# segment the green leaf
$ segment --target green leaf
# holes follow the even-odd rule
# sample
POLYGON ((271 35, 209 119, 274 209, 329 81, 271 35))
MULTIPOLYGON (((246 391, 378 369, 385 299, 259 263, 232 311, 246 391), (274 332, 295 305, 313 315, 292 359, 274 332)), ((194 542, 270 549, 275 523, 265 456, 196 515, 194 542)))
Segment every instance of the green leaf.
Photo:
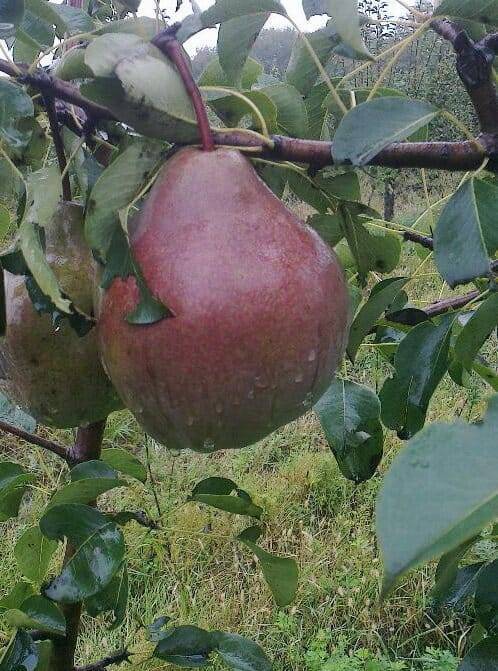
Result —
POLYGON ((290 84, 278 83, 258 89, 270 98, 276 107, 277 115, 277 124, 287 135, 295 137, 303 137, 307 134, 308 123, 306 106, 302 97, 298 90, 290 84))
POLYGON ((13 53, 15 62, 32 63, 39 54, 53 45, 54 40, 55 30, 51 21, 47 21, 38 15, 37 9, 39 6, 39 0, 25 0, 25 11, 23 19, 16 32, 16 39, 13 53))
POLYGON ((54 75, 60 79, 67 81, 74 79, 80 79, 91 78, 95 72, 86 64, 86 54, 88 50, 99 38, 95 42, 91 43, 87 49, 77 47, 70 49, 64 53, 62 57, 57 63, 54 70, 54 75))
POLYGON ((469 599, 474 595, 478 578, 484 566, 484 562, 478 562, 458 569, 454 581, 449 588, 442 601, 441 605, 447 608, 459 611, 464 610, 469 599))
POLYGON ((316 182, 306 174, 297 172, 293 170, 288 172, 288 183, 289 187, 299 199, 303 201, 322 214, 326 213, 328 209, 334 205, 334 200, 323 193, 316 182))
POLYGON ((459 334, 454 345, 454 355, 460 360, 467 370, 471 369, 475 359, 483 345, 498 324, 498 292, 494 292, 484 301, 480 305, 459 334))
POLYGON ((216 650, 226 664, 231 669, 238 671, 271 671, 272 665, 262 648, 254 642, 239 635, 216 631, 212 633, 215 642, 216 650))
POLYGON ((28 484, 35 480, 35 476, 31 474, 26 473, 20 465, 9 462, 0 462, 0 522, 4 522, 18 515, 20 505, 28 484))
POLYGON ((35 642, 35 646, 38 656, 38 664, 35 671, 51 671, 51 667, 53 655, 53 645, 52 641, 47 640, 35 642))
POLYGON ((355 171, 352 171, 340 174, 326 170, 318 173, 314 178, 315 183, 328 195, 337 199, 351 201, 361 201, 361 191, 358 176, 355 171))
POLYGON ((333 247, 337 245, 344 238, 344 232, 342 224, 342 219, 340 216, 333 214, 315 214, 308 218, 307 224, 313 227, 328 244, 333 247))
POLYGON ((76 504, 69 504, 51 507, 40 520, 40 527, 43 534, 50 539, 62 540, 65 536, 75 549, 74 553, 62 570, 61 574, 51 582, 45 590, 46 596, 52 600, 64 603, 74 603, 86 599, 100 591, 107 586, 122 564, 125 550, 122 532, 115 523, 111 521, 101 513, 88 506, 76 504))
POLYGON ((147 479, 147 471, 145 465, 134 455, 130 451, 120 448, 106 448, 102 450, 101 459, 104 462, 114 469, 143 483, 145 483, 147 479))
POLYGON ((113 235, 120 226, 119 216, 118 212, 126 207, 140 191, 143 185, 150 178, 150 174, 161 158, 162 148, 158 143, 144 140, 134 142, 119 155, 101 175, 93 187, 87 204, 85 226, 85 233, 88 244, 105 260, 108 254, 113 235))
MULTIPOLYGON (((208 64, 199 79, 198 86, 209 86, 230 87, 231 84, 222 68, 218 57, 214 57, 208 64)), ((263 66, 252 58, 248 58, 245 63, 241 75, 241 90, 250 90, 257 81, 263 72, 263 66)))
POLYGON ((87 611, 91 617, 96 617, 101 614, 109 612, 113 612, 114 620, 110 628, 112 631, 120 626, 126 617, 129 589, 128 572, 125 563, 121 568, 108 585, 103 590, 85 600, 85 606, 87 611))
POLYGON ((36 420, 24 412, 18 407, 14 405, 0 392, 0 420, 31 433, 35 431, 37 424, 36 420))
MULTIPOLYGON (((384 591, 388 590, 407 571, 457 547, 477 534, 498 516, 498 487, 495 475, 498 467, 498 452, 496 448, 496 428, 498 420, 498 394, 490 400, 487 413, 482 423, 471 425, 458 421, 450 424, 434 423, 424 429, 399 453, 385 479, 377 504, 377 533, 382 552, 385 572, 384 591)), ((415 351, 412 356, 418 358, 415 351)))
POLYGON ((483 567, 478 574, 475 595, 474 607, 481 625, 491 634, 496 634, 498 629, 498 559, 483 567))
POLYGON ((57 166, 53 165, 30 174, 27 179, 27 188, 26 209, 19 230, 19 239, 22 252, 27 265, 33 277, 41 291, 61 312, 72 314, 71 302, 62 296, 58 281, 45 256, 44 243, 45 230, 55 225, 54 218, 61 198, 62 190, 59 170, 57 166))
POLYGON ((75 35, 92 31, 94 27, 93 22, 88 13, 81 9, 67 5, 54 3, 47 0, 30 0, 29 8, 32 13, 40 19, 55 26, 57 36, 62 39, 66 36, 75 35))
POLYGON ((374 221, 370 222, 361 215, 366 208, 360 204, 352 203, 340 207, 339 211, 345 236, 354 259, 361 283, 365 282, 368 271, 374 271, 381 273, 390 273, 397 267, 401 253, 401 243, 400 236, 377 226, 374 221))
POLYGON ((14 554, 20 570, 24 576, 35 583, 39 584, 44 580, 50 564, 51 559, 57 548, 57 543, 44 537, 38 525, 27 529, 18 540, 14 549, 14 554))
POLYGON ((158 299, 153 296, 146 283, 141 272, 134 263, 135 278, 138 286, 140 298, 136 308, 126 316, 126 320, 129 324, 138 325, 150 325, 166 318, 170 318, 174 316, 172 312, 158 299))
POLYGON ((4 205, 0 204, 0 242, 2 242, 6 236, 10 228, 11 218, 9 211, 4 205))
POLYGON ((474 361, 472 368, 474 372, 475 372, 493 388, 494 390, 498 392, 498 372, 492 369, 484 363, 480 361, 474 361))
POLYGON ((286 10, 278 0, 216 0, 214 4, 208 9, 202 13, 202 22, 204 27, 209 27, 238 17, 267 12, 280 14, 286 17, 286 10))
POLYGON ((484 639, 475 645, 464 658, 458 667, 458 671, 495 671, 498 657, 498 636, 493 636, 484 639))
POLYGON ((66 632, 66 624, 65 617, 56 604, 42 596, 34 595, 25 600, 22 604, 19 609, 11 610, 6 612, 5 617, 11 626, 21 629, 34 629, 60 636, 64 636, 66 632))
POLYGON ((184 668, 199 668, 207 666, 211 655, 214 649, 214 642, 211 634, 208 632, 195 626, 186 625, 168 629, 159 641, 152 656, 184 668))
POLYGON ((433 15, 440 16, 447 16, 464 19, 475 20, 481 23, 493 25, 498 25, 498 3, 494 0, 443 0, 435 10, 433 15))
POLYGON ((410 438, 424 426, 427 410, 432 396, 448 368, 451 331, 455 316, 450 314, 442 317, 438 324, 424 322, 413 328, 401 342, 396 352, 394 377, 387 379, 380 393, 382 408, 382 420, 385 426, 397 431, 402 440, 410 438))
POLYGON ((17 27, 21 22, 25 11, 24 0, 0 0, 0 39, 4 40, 13 36, 17 27))
POLYGON ((4 613, 8 610, 18 608, 28 597, 33 595, 35 592, 33 585, 25 581, 21 581, 14 585, 14 586, 9 593, 0 600, 0 613, 4 613))
POLYGON ((144 40, 135 34, 121 33, 110 33, 98 37, 90 43, 84 51, 84 63, 95 76, 100 77, 108 77, 113 75, 116 67, 120 61, 129 56, 130 52, 136 51, 137 47, 145 44, 144 40))
MULTIPOLYGON (((243 100, 235 96, 215 94, 208 94, 208 103, 227 126, 231 127, 239 125, 242 119, 246 116, 252 116, 253 120, 253 124, 260 128, 260 123, 258 118, 250 106, 243 100)), ((261 91, 258 90, 254 91, 242 91, 243 95, 251 101, 258 109, 264 118, 269 130, 275 130, 277 121, 277 109, 270 97, 261 91)))
POLYGON ((427 124, 437 116, 438 110, 428 102, 399 97, 380 97, 356 106, 345 115, 341 121, 334 137, 332 153, 336 163, 350 162, 354 165, 365 165, 383 149, 393 142, 405 139, 427 124))
POLYGON ((451 287, 468 282, 478 277, 490 276, 490 258, 498 249, 498 233, 495 208, 498 197, 498 187, 486 181, 470 178, 459 188, 446 205, 441 214, 434 235, 434 254, 437 267, 442 276, 451 287))
POLYGON ((256 13, 248 16, 237 17, 223 23, 219 28, 217 50, 220 64, 227 77, 228 81, 237 88, 242 88, 242 73, 248 57, 256 40, 269 17, 269 13, 256 13))
POLYGON ((327 9, 326 6, 327 0, 302 0, 303 8, 305 15, 308 20, 312 17, 317 15, 321 15, 327 13, 327 9))
POLYGON ((453 608, 470 596, 469 585, 471 585, 475 578, 475 571, 462 573, 459 569, 460 563, 477 539, 471 538, 453 550, 443 555, 440 560, 437 567, 435 577, 435 584, 431 594, 431 598, 434 605, 439 606, 448 606, 453 608))
POLYGON ((118 478, 117 472, 112 469, 101 461, 93 460, 78 465, 73 468, 70 473, 72 482, 66 485, 56 492, 48 504, 48 509, 65 504, 87 504, 95 500, 102 494, 112 489, 120 487, 127 486, 126 482, 118 478))
POLYGON ((26 147, 31 137, 31 129, 24 130, 21 124, 22 120, 33 117, 34 113, 34 108, 33 103, 30 97, 23 88, 13 83, 5 78, 0 78, 0 140, 4 147, 17 153, 26 147))
POLYGON ((250 496, 244 491, 239 489, 234 481, 224 478, 207 478, 196 485, 188 500, 199 502, 230 513, 251 516, 259 520, 263 512, 262 508, 254 504, 250 496), (235 492, 235 497, 231 494, 235 492))
POLYGON ((18 630, 0 659, 0 671, 36 671, 38 664, 38 654, 37 649, 30 635, 22 630, 18 630))
POLYGON ((320 83, 312 88, 308 93, 304 100, 307 113, 308 123, 308 127, 304 137, 311 139, 330 141, 331 137, 329 126, 329 120, 330 116, 323 107, 323 102, 329 91, 328 86, 324 83, 320 83))
POLYGON ((287 184, 287 171, 279 166, 257 164, 256 167, 259 175, 271 190, 281 199, 283 195, 287 184))
POLYGON ((372 291, 367 301, 356 315, 353 321, 350 332, 347 350, 348 355, 353 362, 360 346, 364 339, 371 331, 374 325, 384 311, 386 311, 398 295, 408 280, 407 278, 388 278, 378 283, 372 291))
POLYGON ((352 49, 352 56, 356 58, 366 58, 374 60, 364 44, 360 29, 360 19, 358 11, 358 0, 325 0, 325 5, 327 13, 331 16, 334 27, 344 44, 352 49))
POLYGON ((377 395, 367 387, 346 380, 336 379, 314 407, 320 421, 330 447, 344 476, 358 484, 372 478, 382 458, 384 437, 380 417, 381 407, 377 395))
MULTIPOLYGON (((293 47, 286 72, 286 82, 292 85, 302 94, 306 96, 310 93, 317 82, 317 78, 319 73, 316 63, 311 57, 308 50, 302 40, 298 38, 293 47)), ((329 23, 327 26, 307 35, 313 49, 322 65, 325 65, 331 56, 334 48, 338 46, 340 42, 340 38, 333 26, 329 23)))
POLYGON ((239 534, 238 539, 252 551, 259 561, 263 574, 277 604, 282 607, 291 603, 294 599, 297 591, 298 577, 298 568, 294 559, 288 558, 278 557, 267 552, 258 546, 255 541, 263 530, 259 527, 250 527, 239 534))
MULTIPOLYGON (((143 128, 139 128, 136 123, 132 123, 137 130, 145 135, 164 138, 171 142, 190 142, 198 138, 198 129, 192 104, 179 73, 170 61, 151 43, 135 50, 132 54, 120 61, 115 68, 115 73, 122 85, 126 98, 141 111, 141 118, 146 120, 143 128), (146 133, 147 116, 158 119, 163 126, 157 134, 152 132, 146 133)), ((121 119, 127 123, 127 115, 121 119)))

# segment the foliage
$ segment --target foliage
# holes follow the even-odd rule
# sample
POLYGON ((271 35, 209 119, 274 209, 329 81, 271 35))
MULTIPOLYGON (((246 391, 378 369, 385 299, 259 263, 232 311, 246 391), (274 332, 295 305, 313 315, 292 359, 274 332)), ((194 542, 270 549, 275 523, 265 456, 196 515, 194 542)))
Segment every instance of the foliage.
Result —
MULTIPOLYGON (((24 276, 34 304, 73 318, 77 310, 47 259, 45 237, 61 199, 78 201, 85 209, 85 240, 99 264, 99 291, 108 289, 114 281, 135 282, 140 299, 125 318, 138 332, 175 314, 152 293, 130 247, 134 218, 143 206, 161 168, 176 145, 206 143, 206 121, 199 110, 202 94, 217 138, 232 132, 277 196, 303 202, 311 213, 307 221, 336 252, 343 266, 354 308, 347 352, 353 361, 362 347, 375 347, 385 358, 387 371, 374 391, 341 375, 313 407, 341 472, 356 485, 374 477, 383 455, 386 428, 408 442, 385 477, 377 508, 377 531, 384 562, 384 593, 388 593, 408 571, 442 555, 436 576, 435 605, 455 607, 473 597, 477 629, 461 670, 492 669, 498 657, 497 631, 496 558, 461 565, 482 532, 498 517, 495 461, 498 397, 491 394, 487 411, 478 422, 426 423, 432 399, 447 376, 463 389, 478 377, 498 392, 498 374, 487 356, 496 349, 497 305, 496 151, 483 145, 493 136, 473 78, 488 74, 487 104, 493 105, 492 39, 480 41, 498 22, 496 6, 480 0, 444 0, 434 8, 434 16, 459 19, 477 42, 453 40, 459 59, 458 72, 476 110, 459 104, 463 88, 455 83, 450 97, 441 96, 426 73, 448 65, 448 51, 435 36, 425 37, 429 22, 419 8, 407 23, 386 21, 385 5, 349 0, 303 0, 305 16, 326 15, 326 23, 307 35, 281 34, 281 55, 260 65, 257 51, 274 31, 263 31, 271 14, 289 17, 279 0, 219 0, 202 10, 192 2, 192 12, 175 31, 167 31, 158 6, 156 19, 136 16, 140 3, 94 3, 0 0, 0 39, 6 56, 0 86, 0 147, 2 175, 0 221, 1 241, 9 239, 11 201, 16 201, 15 242, 0 258, 1 269, 24 276), (447 138, 448 123, 458 135, 459 157, 474 151, 481 160, 448 194, 439 211, 431 201, 425 171, 421 175, 427 205, 412 226, 384 220, 364 197, 362 178, 372 162, 391 167, 393 143, 428 141, 416 155, 423 166, 437 139, 447 138), (470 285, 471 292, 453 302, 414 307, 407 288, 433 253, 441 286, 470 285), (217 50, 193 82, 182 46, 191 36, 219 24, 217 50), (273 135, 320 141, 293 161, 278 161, 282 141, 273 135), (411 241, 431 251, 409 277, 403 268, 402 244, 411 241), (462 61, 470 53, 481 59, 478 75, 462 61), (314 163, 312 153, 319 146, 328 158, 314 163), (383 50, 392 56, 386 67, 376 64, 383 50), (460 118, 441 108, 446 104, 459 106, 460 118), (478 121, 486 139, 476 139, 478 121)), ((19 573, 30 582, 17 583, 4 602, 5 619, 14 631, 0 661, 0 669, 42 671, 57 662, 58 638, 70 640, 68 608, 80 603, 90 617, 109 616, 115 629, 125 621, 130 589, 126 555, 126 525, 133 521, 156 528, 143 514, 125 510, 101 512, 95 502, 115 490, 146 486, 151 472, 139 459, 113 446, 102 453, 64 456, 71 470, 56 482, 41 517, 18 540, 15 552, 19 573)), ((232 536, 255 559, 277 605, 283 609, 295 600, 300 580, 296 559, 270 551, 265 507, 228 477, 204 477, 192 490, 189 502, 248 519, 250 524, 232 536)), ((186 668, 203 668, 215 660, 240 671, 269 671, 272 663, 259 645, 242 636, 180 623, 172 625, 164 615, 152 625, 150 656, 186 668)), ((333 648, 320 636, 305 656, 309 671, 402 671, 406 664, 360 648, 350 651, 344 639, 333 648)), ((0 520, 16 518, 38 476, 14 461, 0 463, 0 520)), ((1 419, 22 437, 36 428, 33 419, 1 397, 1 419)), ((424 671, 453 669, 455 660, 430 649, 421 661, 424 671)), ((0 327, 7 327, 2 285, 0 327)), ((385 171, 382 176, 392 188, 394 177, 385 171)), ((36 443, 61 455, 48 441, 36 443)), ((393 147, 402 156, 405 144, 393 147)))

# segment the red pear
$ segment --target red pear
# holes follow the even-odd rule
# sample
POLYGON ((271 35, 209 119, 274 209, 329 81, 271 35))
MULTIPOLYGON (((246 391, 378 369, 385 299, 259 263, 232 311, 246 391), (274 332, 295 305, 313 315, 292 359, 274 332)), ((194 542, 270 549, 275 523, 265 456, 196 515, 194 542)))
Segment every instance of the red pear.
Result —
POLYGON ((130 246, 151 292, 172 310, 175 316, 150 325, 130 325, 125 318, 136 306, 140 295, 134 278, 116 279, 102 298, 98 328, 104 365, 122 399, 149 435, 172 449, 188 448, 206 452, 249 445, 306 412, 328 387, 345 349, 350 319, 348 293, 341 267, 332 251, 315 232, 296 218, 260 179, 250 162, 237 150, 221 149, 209 152, 187 147, 176 154, 163 168, 139 216, 130 224, 130 246))
MULTIPOLYGON (((104 419, 108 414, 122 406, 100 363, 95 328, 80 338, 65 319, 57 329, 53 326, 51 316, 47 314, 38 315, 25 288, 25 278, 4 272, 7 322, 6 336, 0 343, 0 389, 10 399, 43 424, 59 428, 81 426, 104 419)), ((62 289, 80 309, 89 314, 93 309, 93 280, 95 273, 95 264, 83 236, 83 210, 78 204, 67 202, 60 204, 50 225, 46 230, 46 255, 62 289)))

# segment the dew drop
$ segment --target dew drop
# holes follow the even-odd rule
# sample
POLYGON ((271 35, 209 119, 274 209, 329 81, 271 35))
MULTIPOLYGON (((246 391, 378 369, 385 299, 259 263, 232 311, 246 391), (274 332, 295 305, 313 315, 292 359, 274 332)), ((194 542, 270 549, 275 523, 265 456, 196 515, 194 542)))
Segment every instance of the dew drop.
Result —
POLYGON ((308 361, 311 362, 315 361, 316 359, 316 350, 311 350, 308 356, 308 361))

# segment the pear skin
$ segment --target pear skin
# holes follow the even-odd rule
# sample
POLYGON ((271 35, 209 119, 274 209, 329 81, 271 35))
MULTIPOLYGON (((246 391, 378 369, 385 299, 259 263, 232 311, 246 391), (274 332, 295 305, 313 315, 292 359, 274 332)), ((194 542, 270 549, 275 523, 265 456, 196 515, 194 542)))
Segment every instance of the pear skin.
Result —
MULTIPOLYGON (((80 338, 65 319, 58 329, 53 326, 50 315, 37 313, 26 290, 24 278, 4 271, 7 325, 5 338, 0 342, 0 390, 11 400, 44 425, 60 428, 82 426, 102 420, 111 412, 122 406, 100 362, 96 330, 92 329, 87 335, 80 338)), ((95 263, 83 236, 83 209, 75 203, 65 202, 59 205, 50 227, 46 232, 46 255, 63 291, 79 309, 90 315, 93 310, 93 279, 95 272, 95 263)))
POLYGON ((97 325, 104 365, 121 398, 150 436, 174 450, 186 448, 204 452, 248 446, 308 411, 329 386, 345 350, 350 322, 348 291, 342 269, 333 252, 311 228, 301 222, 264 184, 250 163, 239 151, 225 148, 209 152, 187 147, 176 154, 163 168, 141 212, 130 225, 130 245, 152 294, 172 310, 175 316, 150 325, 130 325, 125 318, 138 304, 139 294, 134 278, 116 279, 103 296, 97 325))

